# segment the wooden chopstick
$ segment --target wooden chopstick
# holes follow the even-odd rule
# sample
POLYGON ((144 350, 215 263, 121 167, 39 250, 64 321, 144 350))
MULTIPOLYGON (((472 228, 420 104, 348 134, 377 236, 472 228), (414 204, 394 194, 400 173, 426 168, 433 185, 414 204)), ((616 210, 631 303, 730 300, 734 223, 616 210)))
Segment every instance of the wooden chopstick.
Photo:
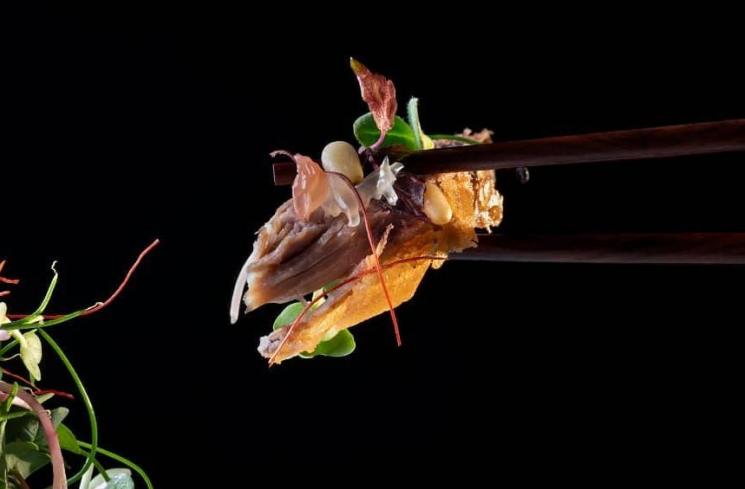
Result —
POLYGON ((624 264, 693 264, 722 265, 745 264, 745 233, 648 233, 614 234, 538 235, 480 235, 478 247, 449 255, 449 259, 477 261, 513 262, 593 263, 624 264))
MULTIPOLYGON (((458 147, 415 152, 401 158, 407 172, 420 175, 453 172, 495 169, 508 169, 586 163, 655 159, 685 156, 745 151, 745 119, 738 119, 713 122, 699 123, 554 137, 458 147)), ((294 163, 282 162, 273 165, 275 185, 291 185, 296 173, 294 163)))

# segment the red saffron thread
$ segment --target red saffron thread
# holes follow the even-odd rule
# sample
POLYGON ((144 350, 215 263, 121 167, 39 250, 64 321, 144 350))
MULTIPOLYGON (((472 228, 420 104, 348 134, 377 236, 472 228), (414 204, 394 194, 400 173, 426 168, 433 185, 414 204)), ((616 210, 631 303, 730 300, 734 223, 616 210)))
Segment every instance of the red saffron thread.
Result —
POLYGON ((389 307, 390 314, 394 329, 397 346, 401 346, 402 342, 397 318, 384 277, 377 252, 377 245, 373 237, 369 223, 364 203, 356 188, 349 178, 340 173, 334 172, 326 172, 339 177, 351 188, 359 203, 368 239, 371 249, 379 279, 382 288, 389 307))

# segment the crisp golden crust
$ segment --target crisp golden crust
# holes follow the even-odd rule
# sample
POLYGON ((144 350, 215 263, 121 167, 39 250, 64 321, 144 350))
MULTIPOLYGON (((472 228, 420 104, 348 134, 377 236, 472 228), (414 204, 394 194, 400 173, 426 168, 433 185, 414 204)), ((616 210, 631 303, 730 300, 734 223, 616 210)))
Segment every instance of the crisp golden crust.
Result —
MULTIPOLYGON (((277 363, 305 351, 313 351, 319 342, 332 337, 341 330, 348 328, 387 311, 388 306, 376 273, 363 273, 368 270, 374 270, 374 262, 371 256, 360 264, 356 273, 362 273, 360 279, 332 293, 324 304, 312 313, 308 319, 298 326, 275 359, 277 363)), ((430 259, 414 262, 402 263, 384 268, 383 273, 394 308, 411 299, 430 265, 430 259)), ((431 248, 431 241, 416 248, 409 248, 404 255, 417 256, 431 248)), ((390 258, 385 263, 390 263, 409 256, 396 257, 387 252, 390 258)))
POLYGON ((489 228, 498 226, 502 218, 502 198, 496 189, 494 171, 450 173, 430 176, 427 180, 434 182, 442 189, 450 204, 453 211, 453 219, 442 228, 443 244, 443 251, 461 251, 466 248, 475 246, 475 228, 489 228))
MULTIPOLYGON (((477 241, 475 229, 497 226, 502 219, 502 198, 496 189, 494 171, 443 174, 431 176, 428 180, 435 183, 441 188, 453 210, 453 220, 441 227, 422 226, 422 232, 404 242, 391 242, 384 246, 380 259, 384 267, 384 275, 393 305, 397 307, 412 298, 419 284, 430 266, 439 267, 443 261, 433 260, 424 260, 388 265, 403 259, 427 256, 442 256, 475 246, 477 241)), ((345 329, 387 311, 388 307, 377 273, 366 273, 374 270, 374 260, 371 254, 358 265, 352 277, 361 275, 359 279, 331 293, 325 303, 308 315, 296 327, 274 358, 277 363, 306 351, 312 351, 322 341, 345 329)), ((272 335, 276 340, 286 335, 289 328, 283 328, 272 335)), ((272 355, 274 350, 261 353, 272 355)))

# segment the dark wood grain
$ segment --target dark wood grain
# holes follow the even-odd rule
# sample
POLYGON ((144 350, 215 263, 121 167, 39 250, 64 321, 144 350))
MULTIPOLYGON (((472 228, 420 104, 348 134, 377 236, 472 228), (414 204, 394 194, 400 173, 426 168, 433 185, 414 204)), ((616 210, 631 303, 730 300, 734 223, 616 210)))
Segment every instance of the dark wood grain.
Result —
POLYGON ((637 264, 697 264, 720 265, 745 264, 745 233, 635 233, 629 234, 526 235, 520 236, 495 234, 479 236, 479 247, 450 255, 450 259, 457 260, 508 262, 600 263, 637 264))
MULTIPOLYGON (((603 162, 658 159, 685 156, 745 151, 745 119, 730 120, 649 128, 553 137, 423 151, 409 154, 402 159, 407 171, 414 174, 425 174, 494 169, 505 169, 603 162)), ((292 163, 278 163, 273 166, 275 185, 286 185, 292 183, 296 170, 292 163)))

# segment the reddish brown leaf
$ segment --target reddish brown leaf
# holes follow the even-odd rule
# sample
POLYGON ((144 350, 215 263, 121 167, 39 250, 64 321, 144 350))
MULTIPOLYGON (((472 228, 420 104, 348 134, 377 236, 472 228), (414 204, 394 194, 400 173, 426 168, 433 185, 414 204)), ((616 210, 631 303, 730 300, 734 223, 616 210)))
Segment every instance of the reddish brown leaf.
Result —
POLYGON ((360 86, 362 99, 367 103, 376 124, 381 133, 380 140, 376 145, 383 140, 386 134, 394 126, 394 120, 397 109, 396 93, 394 83, 383 76, 372 72, 364 65, 353 58, 349 58, 351 67, 358 79, 360 86))

